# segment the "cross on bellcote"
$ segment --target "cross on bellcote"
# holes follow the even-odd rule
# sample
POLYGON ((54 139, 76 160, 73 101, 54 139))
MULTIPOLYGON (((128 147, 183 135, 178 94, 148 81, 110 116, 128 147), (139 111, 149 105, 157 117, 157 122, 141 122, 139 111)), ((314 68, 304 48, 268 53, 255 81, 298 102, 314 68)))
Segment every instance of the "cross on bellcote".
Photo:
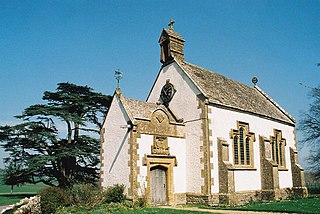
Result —
POLYGON ((174 25, 175 21, 176 20, 170 19, 170 23, 168 25, 170 28, 170 30, 174 30, 173 23, 174 25))

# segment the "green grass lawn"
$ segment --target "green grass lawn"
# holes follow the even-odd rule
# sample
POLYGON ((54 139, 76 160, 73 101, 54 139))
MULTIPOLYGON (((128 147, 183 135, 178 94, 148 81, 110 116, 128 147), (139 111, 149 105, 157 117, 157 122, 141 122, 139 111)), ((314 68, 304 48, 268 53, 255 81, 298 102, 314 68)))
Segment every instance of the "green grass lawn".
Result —
MULTIPOLYGON (((38 184, 27 184, 19 186, 14 186, 13 191, 14 194, 23 193, 35 193, 39 192, 42 188, 46 186, 45 184, 40 183, 38 184)), ((10 186, 1 184, 0 187, 0 195, 6 194, 10 194, 11 188, 10 186)))
POLYGON ((263 203, 254 203, 243 206, 240 206, 224 208, 223 209, 243 210, 252 211, 274 211, 291 213, 295 213, 316 214, 320 214, 320 198, 303 198, 305 199, 287 200, 279 201, 263 203))
POLYGON ((41 183, 40 183, 38 184, 28 184, 20 186, 14 186, 13 192, 11 195, 11 187, 6 185, 0 184, 0 205, 8 205, 13 204, 17 202, 26 197, 30 197, 36 195, 42 188, 47 186, 41 183))
POLYGON ((137 210, 133 210, 122 212, 120 213, 133 214, 140 214, 144 213, 159 214, 184 214, 188 213, 193 214, 210 214, 210 212, 205 212, 193 211, 183 210, 179 210, 164 208, 145 208, 147 209, 137 210))
POLYGON ((0 203, 1 207, 3 205, 9 205, 14 204, 18 202, 22 199, 27 197, 31 197, 35 195, 36 194, 11 194, 13 195, 9 194, 3 195, 0 194, 0 203))

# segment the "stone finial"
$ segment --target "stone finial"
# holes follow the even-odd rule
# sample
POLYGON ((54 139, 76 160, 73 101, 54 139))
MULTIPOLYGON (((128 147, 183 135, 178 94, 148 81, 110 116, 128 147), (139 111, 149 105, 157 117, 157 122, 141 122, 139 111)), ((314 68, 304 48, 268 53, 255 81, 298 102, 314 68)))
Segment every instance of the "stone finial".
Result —
POLYGON ((253 83, 255 87, 258 82, 258 79, 255 75, 252 79, 252 83, 253 83))

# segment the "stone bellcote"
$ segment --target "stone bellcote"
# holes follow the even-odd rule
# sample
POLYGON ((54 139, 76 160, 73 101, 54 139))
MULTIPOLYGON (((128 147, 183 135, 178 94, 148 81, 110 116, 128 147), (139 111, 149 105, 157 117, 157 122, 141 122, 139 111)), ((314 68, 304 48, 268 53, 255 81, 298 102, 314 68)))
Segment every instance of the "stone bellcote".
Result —
POLYGON ((161 49, 160 62, 164 64, 169 62, 173 60, 174 58, 179 61, 184 61, 184 45, 185 41, 181 35, 174 31, 173 26, 174 21, 172 19, 169 24, 170 28, 168 29, 164 28, 160 37, 159 42, 161 49))

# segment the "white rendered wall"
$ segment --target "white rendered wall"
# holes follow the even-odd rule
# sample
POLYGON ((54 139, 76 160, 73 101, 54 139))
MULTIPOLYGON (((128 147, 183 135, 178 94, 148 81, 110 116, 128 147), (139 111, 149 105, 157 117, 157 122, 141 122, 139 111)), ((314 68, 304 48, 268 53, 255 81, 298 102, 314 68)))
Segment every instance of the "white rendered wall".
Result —
POLYGON ((229 158, 231 163, 233 163, 232 141, 229 134, 231 129, 237 129, 237 121, 249 123, 250 132, 254 132, 256 140, 253 144, 254 150, 254 168, 257 169, 253 171, 235 170, 234 174, 235 186, 235 191, 257 190, 261 189, 260 159, 259 144, 259 135, 269 138, 269 137, 274 135, 274 129, 282 130, 282 137, 286 139, 285 156, 287 171, 279 171, 279 182, 280 188, 292 187, 290 153, 289 148, 291 147, 295 148, 294 135, 294 127, 286 125, 251 115, 219 108, 210 106, 211 112, 209 116, 211 120, 210 128, 213 134, 211 138, 213 145, 211 149, 213 153, 212 163, 214 163, 214 167, 212 171, 212 175, 214 178, 214 184, 212 188, 213 193, 219 193, 218 161, 217 158, 218 157, 217 150, 217 138, 220 137, 224 138, 229 144, 229 158))
POLYGON ((187 191, 186 162, 186 143, 185 139, 168 137, 168 145, 170 149, 170 155, 176 156, 177 160, 177 166, 173 167, 174 187, 174 193, 186 193, 187 191))
POLYGON ((138 152, 139 158, 137 165, 140 167, 140 173, 138 176, 138 182, 140 183, 140 187, 138 191, 139 196, 143 196, 145 194, 144 190, 147 186, 147 180, 146 182, 147 172, 147 166, 143 166, 142 161, 143 158, 145 154, 151 154, 151 147, 153 144, 153 135, 149 135, 141 134, 140 138, 137 139, 138 147, 137 154, 138 152))
POLYGON ((120 127, 127 124, 127 120, 126 115, 122 106, 119 102, 119 98, 115 95, 104 123, 103 128, 105 128, 105 132, 103 136, 104 140, 103 147, 104 154, 103 179, 102 186, 107 187, 116 184, 124 184, 126 187, 126 193, 129 186, 129 175, 130 171, 128 165, 129 157, 128 153, 129 147, 128 138, 129 140, 129 135, 126 128, 122 128, 120 127))
MULTIPOLYGON (((174 187, 174 193, 186 193, 186 162, 185 143, 185 139, 169 137, 168 140, 168 145, 170 149, 170 156, 176 156, 177 161, 178 165, 173 167, 174 187)), ((153 144, 153 135, 149 135, 141 134, 141 137, 137 141, 139 145, 138 154, 139 156, 138 165, 140 168, 140 173, 138 176, 138 180, 140 183, 140 188, 138 192, 140 195, 144 195, 144 190, 147 186, 146 178, 147 174, 147 166, 143 166, 142 162, 143 156, 151 154, 151 147, 153 144)))
POLYGON ((186 152, 187 156, 186 158, 187 192, 201 193, 201 187, 204 181, 201 177, 201 170, 204 166, 200 162, 200 158, 204 154, 199 150, 202 143, 200 139, 202 134, 200 116, 200 109, 198 109, 198 103, 196 95, 200 94, 200 92, 185 73, 181 69, 178 64, 174 62, 165 67, 161 70, 148 98, 148 102, 158 102, 162 88, 165 84, 167 79, 170 79, 170 83, 174 85, 176 92, 169 106, 170 108, 177 117, 183 118, 185 122, 186 144, 186 152))

